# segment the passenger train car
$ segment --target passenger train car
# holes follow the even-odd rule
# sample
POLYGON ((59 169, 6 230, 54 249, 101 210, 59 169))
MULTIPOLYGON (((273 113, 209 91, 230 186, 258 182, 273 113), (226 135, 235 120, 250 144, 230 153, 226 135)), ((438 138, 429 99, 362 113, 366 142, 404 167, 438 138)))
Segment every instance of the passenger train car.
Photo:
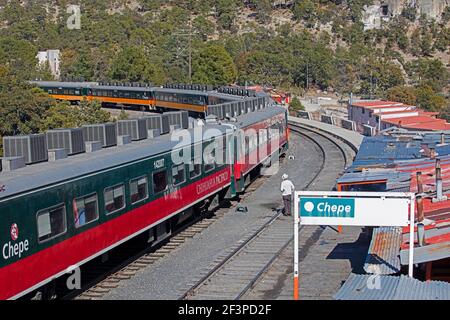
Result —
MULTIPOLYGON (((220 104, 232 100, 240 100, 236 96, 226 95, 218 93, 212 94, 210 91, 214 88, 207 86, 194 86, 199 90, 190 90, 175 88, 167 88, 153 87, 149 85, 131 85, 105 84, 93 82, 68 82, 46 81, 32 81, 31 83, 36 85, 41 88, 55 99, 76 102, 83 99, 92 100, 96 99, 105 104, 115 105, 136 106, 141 106, 147 109, 158 109, 158 108, 187 110, 193 112, 205 114, 207 110, 208 105, 220 104)), ((242 95, 251 96, 253 91, 249 90, 245 90, 242 95)))
POLYGON ((36 163, 16 170, 0 173, 0 299, 13 299, 43 291, 71 267, 80 266, 136 236, 146 234, 150 242, 154 243, 169 236, 175 225, 201 207, 207 206, 244 190, 248 176, 270 160, 276 151, 284 153, 288 146, 286 110, 280 107, 269 106, 260 110, 240 115, 233 121, 207 123, 201 127, 187 129, 190 134, 201 128, 203 134, 182 147, 167 134, 93 152, 74 155, 57 161, 36 163), (173 155, 179 153, 189 155, 188 161, 175 164, 173 155), (212 146, 213 160, 206 160, 199 151, 203 151, 212 146), (226 157, 233 154, 230 161, 217 161, 226 157), (275 148, 268 148, 271 142, 276 143, 275 148), (245 134, 242 141, 238 134, 245 134))

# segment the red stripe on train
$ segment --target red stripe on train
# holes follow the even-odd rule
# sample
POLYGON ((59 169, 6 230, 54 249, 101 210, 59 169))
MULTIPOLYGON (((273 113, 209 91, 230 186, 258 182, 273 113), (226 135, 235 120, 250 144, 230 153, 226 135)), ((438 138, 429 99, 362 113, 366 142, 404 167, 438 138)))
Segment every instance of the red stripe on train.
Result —
POLYGON ((230 183, 230 176, 229 167, 216 173, 158 199, 124 214, 48 248, 0 269, 0 299, 7 299, 15 296, 24 291, 80 262, 111 246, 134 233, 191 204, 195 201, 230 183))

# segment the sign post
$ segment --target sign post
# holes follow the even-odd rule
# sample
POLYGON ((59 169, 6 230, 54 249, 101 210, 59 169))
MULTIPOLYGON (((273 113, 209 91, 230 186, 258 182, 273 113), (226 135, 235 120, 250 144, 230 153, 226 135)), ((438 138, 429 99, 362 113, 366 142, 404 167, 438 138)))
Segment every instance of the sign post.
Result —
POLYGON ((401 227, 410 226, 409 255, 409 276, 413 277, 414 226, 415 194, 411 193, 381 192, 342 192, 300 191, 296 191, 294 198, 294 294, 294 300, 298 300, 299 292, 298 234, 299 230, 299 225, 331 225, 354 226, 397 226, 401 227))
POLYGON ((298 245, 299 239, 299 234, 298 234, 300 219, 300 215, 298 214, 299 210, 299 202, 297 196, 297 191, 294 196, 294 212, 293 216, 294 218, 294 300, 298 300, 299 286, 299 271, 298 273, 299 265, 298 251, 299 243, 298 245))

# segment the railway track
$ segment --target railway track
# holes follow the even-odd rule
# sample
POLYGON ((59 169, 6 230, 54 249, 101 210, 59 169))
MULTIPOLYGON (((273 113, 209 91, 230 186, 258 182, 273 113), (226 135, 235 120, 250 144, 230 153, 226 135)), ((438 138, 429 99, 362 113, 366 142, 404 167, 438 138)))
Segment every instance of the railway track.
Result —
MULTIPOLYGON (((211 299, 215 298, 226 299, 239 299, 248 293, 273 263, 285 250, 293 240, 291 218, 280 217, 281 213, 275 213, 264 225, 246 239, 243 240, 228 253, 223 259, 217 263, 215 268, 209 271, 185 293, 179 298, 183 299, 211 299), (213 293, 208 291, 201 293, 209 284, 209 288, 223 288, 213 293), (250 266, 244 261, 249 261, 258 265, 250 266), (212 285, 212 281, 216 281, 216 285, 212 285)), ((140 270, 147 267, 175 250, 189 239, 200 233, 222 217, 229 209, 238 205, 239 201, 231 201, 227 207, 218 209, 213 215, 205 219, 197 219, 183 229, 179 231, 159 247, 151 250, 145 249, 111 268, 107 266, 99 269, 107 269, 107 273, 102 271, 80 290, 64 297, 64 299, 72 299, 85 300, 100 299, 110 291, 119 286, 121 282, 130 279, 140 270)), ((290 125, 293 132, 306 138, 315 144, 320 149, 322 162, 314 176, 303 189, 309 189, 320 186, 325 178, 320 178, 330 173, 327 168, 332 158, 338 155, 344 159, 345 165, 347 164, 347 151, 337 142, 332 138, 311 129, 290 125)), ((266 181, 267 177, 259 177, 248 186, 245 193, 240 200, 244 199, 266 181)))
MULTIPOLYGON (((258 230, 239 245, 186 292, 179 299, 192 300, 214 299, 233 300, 238 300, 248 295, 274 262, 284 253, 293 241, 292 218, 280 217, 281 213, 277 213, 258 230)), ((335 180, 345 167, 351 162, 352 148, 344 146, 334 137, 306 127, 291 124, 291 130, 316 144, 322 154, 322 163, 318 171, 306 185, 305 190, 328 188, 334 184, 335 180)), ((306 242, 310 246, 319 238, 321 230, 316 230, 306 242)))
MULTIPOLYGON (((98 271, 93 271, 94 275, 90 275, 91 280, 80 289, 64 296, 63 299, 67 300, 69 299, 84 300, 101 299, 106 293, 119 286, 122 281, 126 281, 132 277, 140 270, 154 263, 168 254, 174 251, 185 242, 189 239, 200 233, 222 217, 229 209, 237 206, 240 201, 244 200, 254 191, 266 181, 267 176, 260 176, 251 182, 251 183, 246 189, 244 194, 237 200, 232 200, 222 206, 214 212, 205 217, 200 217, 191 222, 178 231, 169 239, 156 248, 145 248, 134 254, 128 258, 119 258, 114 260, 124 260, 119 262, 114 261, 105 266, 98 267, 98 271)), ((126 256, 126 253, 121 254, 126 256)))

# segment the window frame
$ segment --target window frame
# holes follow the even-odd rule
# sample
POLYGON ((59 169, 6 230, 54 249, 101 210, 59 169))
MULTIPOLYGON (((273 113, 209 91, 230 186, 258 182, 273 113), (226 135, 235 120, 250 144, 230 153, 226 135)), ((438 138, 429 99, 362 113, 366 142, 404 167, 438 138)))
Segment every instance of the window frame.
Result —
MULTIPOLYGON (((118 184, 104 188, 103 191, 103 200, 104 208, 106 216, 113 214, 126 208, 126 197, 125 195, 126 191, 125 187, 125 183, 118 183, 118 184), (105 195, 105 191, 108 189, 113 189, 119 186, 123 186, 123 199, 124 199, 122 207, 110 212, 107 211, 106 206, 105 195)), ((114 193, 113 195, 113 201, 114 199, 114 193)))
MULTIPOLYGON (((86 223, 82 225, 77 226, 74 220, 74 224, 75 228, 78 229, 83 227, 93 222, 98 221, 100 216, 99 207, 99 198, 97 192, 93 192, 93 193, 82 196, 75 198, 73 198, 72 202, 72 206, 74 202, 75 201, 79 199, 86 198, 90 197, 94 195, 96 196, 96 208, 97 218, 86 223)), ((73 211, 73 208, 72 209, 73 211)))
MULTIPOLYGON (((189 173, 189 179, 192 180, 197 178, 202 175, 202 169, 203 165, 202 163, 198 163, 196 164, 195 162, 196 159, 192 159, 188 165, 187 165, 189 173), (198 174, 195 175, 191 177, 191 172, 190 168, 191 164, 195 167, 195 165, 197 165, 198 165, 200 169, 198 174)), ((193 172, 195 172, 195 169, 192 171, 193 172)))
POLYGON ((42 244, 49 241, 54 239, 67 233, 68 228, 67 225, 67 215, 66 204, 63 202, 56 205, 46 208, 37 211, 35 217, 37 234, 37 238, 38 244, 42 244), (63 232, 60 233, 49 238, 45 239, 41 241, 39 238, 39 227, 38 220, 39 214, 45 211, 51 212, 50 211, 58 208, 60 207, 64 208, 63 209, 64 223, 65 227, 63 232))
POLYGON ((167 172, 168 170, 164 168, 165 169, 160 169, 152 172, 152 180, 151 178, 152 186, 152 191, 153 195, 158 195, 163 193, 168 190, 169 185, 168 176, 167 172), (154 175, 158 173, 162 172, 165 171, 166 173, 166 185, 164 189, 160 191, 156 192, 155 193, 154 175))
POLYGON ((176 165, 171 167, 172 171, 172 176, 171 174, 172 180, 172 184, 175 188, 176 187, 186 182, 187 181, 186 174, 186 166, 183 162, 183 164, 176 165), (183 167, 183 181, 180 182, 176 184, 174 182, 173 168, 183 167))
POLYGON ((131 205, 135 205, 139 203, 148 199, 150 195, 149 194, 149 183, 148 176, 146 175, 142 175, 142 176, 134 178, 129 180, 130 196, 130 201, 131 205), (131 184, 134 181, 138 181, 143 178, 147 179, 146 180, 146 196, 143 198, 135 202, 132 201, 131 184))

